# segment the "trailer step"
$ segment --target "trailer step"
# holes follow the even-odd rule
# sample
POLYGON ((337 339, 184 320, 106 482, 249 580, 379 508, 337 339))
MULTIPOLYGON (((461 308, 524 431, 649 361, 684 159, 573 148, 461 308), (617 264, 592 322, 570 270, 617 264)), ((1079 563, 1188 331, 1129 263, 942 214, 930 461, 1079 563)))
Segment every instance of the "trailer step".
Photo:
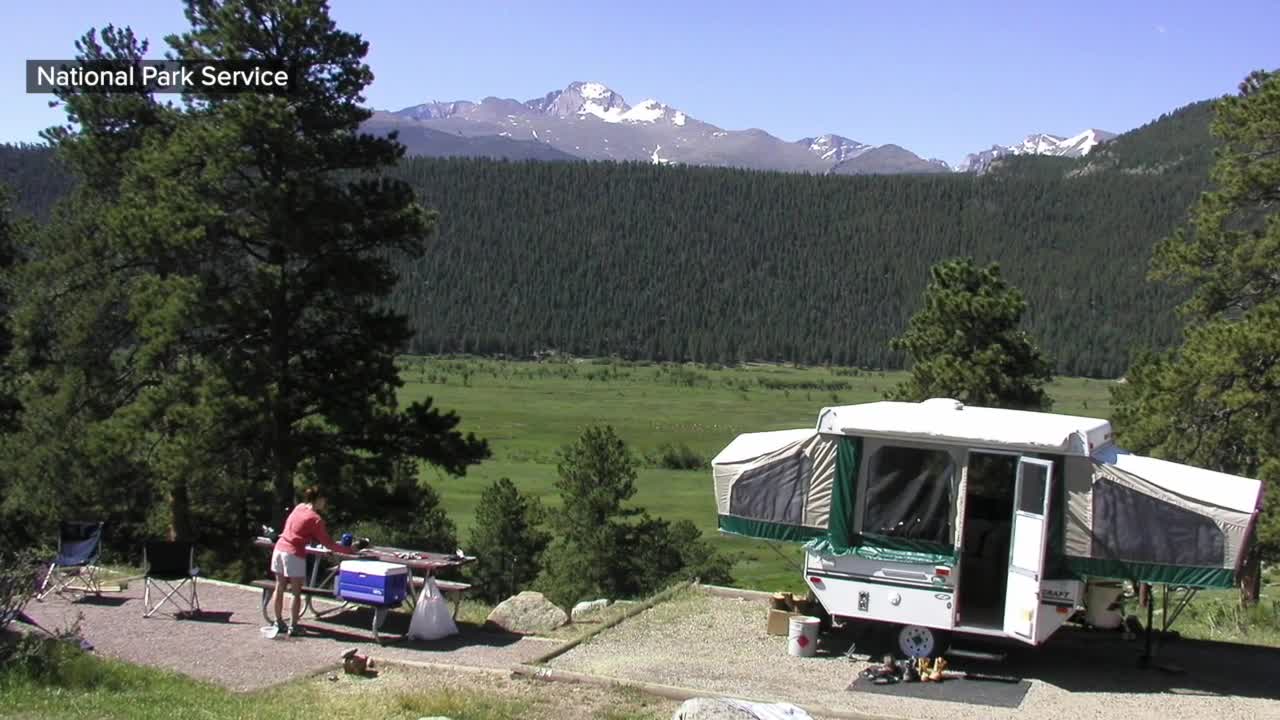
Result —
POLYGON ((993 653, 952 648, 943 653, 949 657, 953 657, 996 662, 1003 662, 1007 656, 1005 653, 993 653))

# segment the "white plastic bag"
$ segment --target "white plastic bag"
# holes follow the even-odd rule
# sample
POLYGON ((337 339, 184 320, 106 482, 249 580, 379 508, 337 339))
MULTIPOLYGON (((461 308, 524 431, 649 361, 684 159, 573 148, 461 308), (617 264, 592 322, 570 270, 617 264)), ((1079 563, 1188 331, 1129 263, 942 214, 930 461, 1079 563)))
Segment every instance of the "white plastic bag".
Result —
POLYGON ((409 639, 426 640, 433 640, 457 634, 458 630, 450 612, 447 602, 432 577, 428 576, 425 581, 414 610, 408 634, 409 639))

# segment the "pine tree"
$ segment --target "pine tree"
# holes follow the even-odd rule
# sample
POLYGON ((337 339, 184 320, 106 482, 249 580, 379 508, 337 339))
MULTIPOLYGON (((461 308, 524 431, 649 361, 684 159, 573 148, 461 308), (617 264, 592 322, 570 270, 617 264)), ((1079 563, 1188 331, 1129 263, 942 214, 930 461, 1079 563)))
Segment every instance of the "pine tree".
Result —
POLYGON ((574 444, 562 449, 556 488, 560 491, 562 507, 550 517, 554 535, 544 555, 543 570, 536 584, 556 602, 568 605, 587 597, 622 598, 652 593, 672 581, 699 576, 709 582, 730 582, 733 560, 714 551, 691 523, 684 521, 673 524, 650 514, 643 508, 626 504, 635 493, 635 458, 609 425, 588 427, 574 444))
POLYGON ((948 397, 976 406, 1048 410, 1052 402, 1042 386, 1052 378, 1052 368, 1019 325, 1027 306, 1020 292, 1003 281, 997 263, 979 269, 970 257, 942 262, 931 269, 931 281, 924 294, 923 306, 911 319, 905 333, 891 342, 891 349, 906 352, 911 359, 911 376, 885 394, 890 399, 916 402, 935 397, 948 397))
MULTIPOLYGON (((322 0, 189 0, 190 31, 166 39, 179 61, 250 61, 284 69, 292 81, 287 93, 185 94, 180 105, 159 105, 142 87, 104 95, 62 91, 71 124, 47 133, 78 178, 76 196, 56 214, 23 278, 27 290, 18 358, 39 375, 29 391, 42 401, 26 418, 31 457, 19 458, 34 494, 71 464, 82 479, 109 477, 114 486, 164 495, 172 535, 190 533, 192 512, 208 513, 199 525, 213 545, 230 549, 257 522, 278 522, 291 504, 298 480, 316 482, 370 516, 416 508, 422 498, 415 461, 405 483, 404 459, 425 460, 459 476, 489 453, 487 443, 458 431, 459 418, 420 401, 399 409, 397 356, 413 336, 405 316, 387 307, 398 278, 396 263, 422 259, 435 222, 405 182, 381 175, 404 155, 396 140, 361 134, 363 90, 371 80, 365 40, 335 27, 322 0), (71 420, 64 441, 48 437, 48 426, 71 420)), ((145 49, 129 32, 107 30, 102 48, 92 33, 80 44, 81 60, 101 57, 136 64, 145 49)), ((150 508, 146 497, 132 498, 134 507, 150 508)))
POLYGON ((491 602, 499 602, 524 589, 535 580, 541 568, 542 554, 551 538, 542 526, 546 521, 545 511, 538 499, 522 495, 511 480, 504 477, 494 482, 481 495, 467 550, 478 558, 473 575, 478 580, 480 596, 491 602))
POLYGON ((610 426, 592 426, 585 429, 577 441, 562 449, 555 486, 560 494, 562 507, 551 519, 554 537, 546 552, 542 572, 536 584, 558 602, 568 605, 586 596, 617 597, 626 592, 622 581, 628 567, 627 521, 642 512, 622 505, 635 494, 636 466, 630 451, 610 426))
MULTIPOLYGON (((1153 278, 1191 287, 1191 297, 1179 308, 1186 325, 1181 345, 1164 354, 1147 353, 1136 359, 1125 383, 1114 390, 1115 419, 1120 440, 1135 450, 1228 473, 1258 477, 1270 485, 1280 480, 1280 324, 1280 156, 1280 73, 1255 72, 1242 82, 1238 94, 1218 101, 1212 131, 1223 144, 1212 174, 1216 186, 1194 205, 1190 223, 1159 244, 1153 263, 1153 278)), ((1280 504, 1269 498, 1241 581, 1242 603, 1253 604, 1258 598, 1261 558, 1280 556, 1280 504)))
MULTIPOLYGON (((13 348, 7 361, 22 382, 15 388, 23 407, 15 434, 4 438, 0 460, 6 480, 5 524, 31 536, 47 535, 64 513, 101 518, 111 523, 113 538, 128 544, 144 531, 158 472, 145 460, 150 444, 133 434, 120 432, 115 413, 161 383, 162 367, 171 360, 162 317, 144 328, 133 315, 132 295, 164 296, 148 259, 121 239, 109 214, 121 196, 122 168, 129 165, 147 142, 158 141, 170 130, 172 113, 136 87, 91 93, 65 87, 58 94, 70 122, 44 133, 77 181, 71 194, 53 212, 47 224, 27 234, 26 251, 8 276, 13 292, 13 348)), ((147 49, 130 31, 107 26, 100 35, 92 30, 76 42, 79 61, 137 66, 147 49)), ((175 298, 184 295, 177 282, 169 288, 175 298)))
POLYGON ((23 237, 29 230, 26 223, 21 223, 13 218, 7 189, 0 184, 0 433, 10 433, 16 430, 21 404, 17 396, 17 378, 13 368, 7 361, 13 347, 13 339, 11 315, 14 303, 11 272, 19 258, 19 248, 23 237))

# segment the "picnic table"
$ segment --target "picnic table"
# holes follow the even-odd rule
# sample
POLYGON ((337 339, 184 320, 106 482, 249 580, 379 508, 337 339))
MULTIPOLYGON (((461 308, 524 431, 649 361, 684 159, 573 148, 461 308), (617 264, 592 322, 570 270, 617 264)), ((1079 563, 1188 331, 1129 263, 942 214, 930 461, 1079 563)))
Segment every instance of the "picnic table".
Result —
MULTIPOLYGON (((415 590, 441 570, 465 565, 475 561, 477 557, 458 554, 447 554, 384 546, 369 546, 359 550, 352 548, 352 554, 361 558, 404 565, 409 572, 406 602, 411 609, 416 608, 417 596, 415 590)), ((308 558, 313 559, 309 575, 304 583, 303 593, 305 606, 303 611, 319 618, 342 612, 359 603, 343 600, 338 607, 322 610, 316 609, 311 602, 314 596, 338 598, 336 585, 339 569, 339 562, 325 563, 336 555, 324 547, 309 545, 306 549, 308 558)), ((276 584, 274 580, 260 580, 253 584, 262 589, 262 614, 268 624, 275 624, 269 612, 276 584)), ((437 586, 444 592, 454 593, 456 599, 454 613, 456 617, 461 594, 470 588, 470 584, 436 580, 437 586)), ((373 625, 374 639, 381 643, 379 632, 386 618, 388 607, 373 605, 374 614, 373 625)), ((254 539, 254 546, 270 552, 274 549, 275 541, 261 536, 254 539)))

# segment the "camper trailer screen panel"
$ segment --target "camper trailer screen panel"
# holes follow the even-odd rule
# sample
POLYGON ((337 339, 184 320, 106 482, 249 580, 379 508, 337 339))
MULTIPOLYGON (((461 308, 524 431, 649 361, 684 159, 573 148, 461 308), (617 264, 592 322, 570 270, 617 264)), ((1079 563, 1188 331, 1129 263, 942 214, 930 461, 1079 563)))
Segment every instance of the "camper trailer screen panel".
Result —
POLYGON ((809 458, 801 453, 782 460, 750 468, 742 472, 733 483, 729 501, 729 515, 789 525, 801 525, 803 521, 803 505, 807 490, 807 479, 812 473, 809 458))
POLYGON ((952 541, 951 525, 951 493, 955 466, 948 451, 884 445, 876 451, 869 461, 863 533, 948 544, 952 541))
POLYGON ((1093 557, 1135 562, 1190 566, 1223 567, 1225 553, 1223 532, 1212 519, 1105 479, 1095 482, 1093 493, 1093 557))

